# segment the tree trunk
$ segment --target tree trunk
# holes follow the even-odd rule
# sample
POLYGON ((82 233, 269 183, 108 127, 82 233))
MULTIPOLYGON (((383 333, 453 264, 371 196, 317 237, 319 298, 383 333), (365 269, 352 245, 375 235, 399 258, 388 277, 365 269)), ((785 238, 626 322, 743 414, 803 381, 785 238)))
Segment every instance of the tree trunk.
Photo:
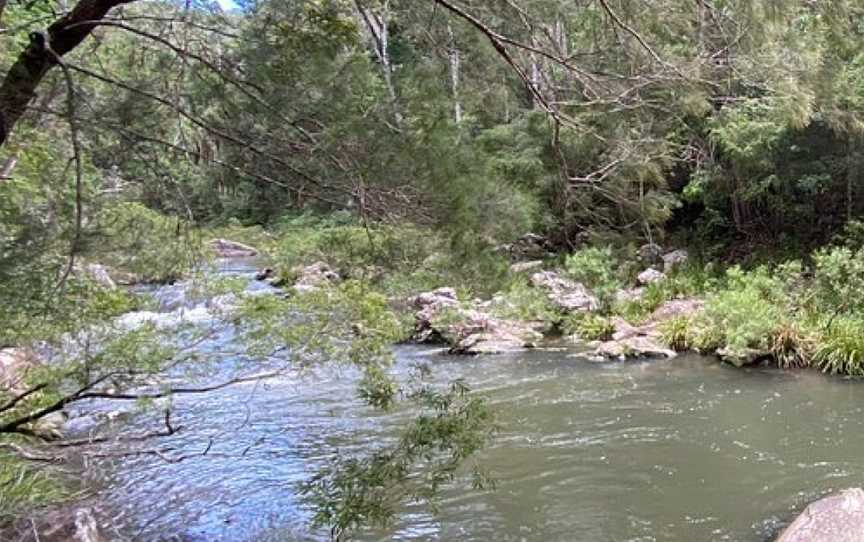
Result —
POLYGON ((60 62, 60 58, 82 43, 98 24, 98 23, 112 8, 135 0, 80 0, 69 13, 55 21, 48 29, 46 33, 36 32, 30 34, 30 44, 19 56, 7 73, 0 88, 0 147, 6 142, 10 133, 26 110, 28 105, 35 96, 37 88, 48 71, 60 62))
POLYGON ((460 99, 459 87, 460 79, 460 67, 461 63, 460 52, 456 45, 454 33, 450 24, 448 23, 447 28, 449 39, 449 44, 448 53, 450 64, 451 87, 454 103, 454 114, 456 125, 462 122, 462 105, 460 99))

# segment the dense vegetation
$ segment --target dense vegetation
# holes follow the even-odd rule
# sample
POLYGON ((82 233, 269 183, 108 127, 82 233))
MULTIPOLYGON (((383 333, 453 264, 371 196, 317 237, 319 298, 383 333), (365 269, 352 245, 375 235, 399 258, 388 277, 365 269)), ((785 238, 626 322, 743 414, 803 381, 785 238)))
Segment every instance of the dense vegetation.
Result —
MULTIPOLYGON (((131 331, 116 326, 116 317, 148 303, 143 297, 93 281, 86 268, 98 262, 131 282, 163 283, 194 276, 207 296, 240 288, 206 278, 207 239, 222 237, 248 242, 264 252, 286 285, 304 264, 324 260, 347 279, 322 295, 246 300, 237 315, 223 314, 246 340, 244 354, 263 363, 288 347, 310 360, 348 359, 365 373, 358 395, 375 408, 413 401, 420 414, 400 442, 362 457, 341 457, 302 487, 318 522, 339 535, 369 523, 385 524, 404 497, 433 503, 436 489, 464 472, 462 464, 489 440, 496 424, 481 398, 459 381, 444 389, 390 380, 388 344, 408 336, 411 316, 391 301, 442 286, 458 286, 462 301, 499 294, 509 301, 494 308, 500 318, 548 321, 562 332, 593 340, 612 337, 616 315, 638 324, 669 298, 704 297, 704 310, 664 323, 663 338, 676 350, 766 352, 782 367, 812 366, 833 373, 864 375, 864 228, 859 221, 864 206, 864 8, 854 1, 754 0, 579 0, 427 0, 247 0, 225 9, 206 3, 81 0, 76 4, 0 1, 0 163, 0 346, 64 352, 63 361, 29 373, 23 387, 0 381, 0 523, 63 493, 32 461, 33 421, 97 394, 105 381, 127 396, 168 369, 187 364, 191 375, 207 375, 207 361, 189 352, 201 330, 177 337, 150 326, 131 331), (546 266, 590 287, 600 306, 590 315, 563 315, 514 271, 502 249, 528 231, 548 238, 546 266), (642 270, 637 249, 647 243, 690 249, 690 263, 628 302, 615 297, 642 270), (397 484, 404 492, 379 491, 397 484), (428 471, 418 483, 415 468, 428 471)), ((475 485, 489 482, 478 466, 475 485)))

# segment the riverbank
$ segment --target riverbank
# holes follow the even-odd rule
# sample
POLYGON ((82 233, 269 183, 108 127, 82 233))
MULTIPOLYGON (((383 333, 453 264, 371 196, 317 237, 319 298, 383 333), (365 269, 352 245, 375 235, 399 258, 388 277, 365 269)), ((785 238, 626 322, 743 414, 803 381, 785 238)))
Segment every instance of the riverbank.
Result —
POLYGON ((511 245, 485 248, 474 255, 454 254, 442 240, 420 230, 368 230, 344 225, 311 231, 295 230, 263 251, 272 262, 268 280, 284 285, 314 283, 323 268, 333 280, 358 280, 389 298, 392 306, 411 327, 404 334, 417 342, 446 344, 452 354, 482 354, 530 347, 547 338, 562 338, 591 346, 595 360, 666 356, 688 351, 714 356, 737 367, 766 362, 782 368, 810 367, 833 374, 864 375, 864 335, 859 330, 864 317, 864 252, 853 238, 815 251, 804 260, 779 262, 746 269, 731 264, 728 268, 690 256, 684 248, 649 244, 638 247, 585 247, 565 256, 551 252, 547 240, 530 233, 511 245))

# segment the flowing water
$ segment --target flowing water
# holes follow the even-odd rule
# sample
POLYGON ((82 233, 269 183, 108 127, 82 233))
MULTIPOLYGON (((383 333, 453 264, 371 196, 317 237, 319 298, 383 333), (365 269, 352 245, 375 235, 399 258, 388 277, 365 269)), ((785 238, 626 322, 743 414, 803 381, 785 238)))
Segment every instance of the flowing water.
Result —
MULTIPOLYGON (((491 400, 500 418, 501 431, 496 441, 479 459, 499 480, 495 491, 447 490, 436 515, 416 506, 406 506, 392 530, 362 536, 367 540, 586 541, 766 541, 806 503, 831 490, 864 484, 864 383, 805 372, 782 372, 766 369, 737 370, 698 356, 683 356, 671 361, 593 364, 565 350, 537 350, 522 354, 468 358, 445 357, 430 349, 398 346, 396 372, 406 373, 416 363, 428 363, 440 380, 462 377, 491 400)), ((171 447, 170 457, 190 456, 174 464, 149 454, 94 465, 101 498, 118 511, 128 533, 141 540, 228 541, 326 539, 326 533, 308 531, 308 513, 299 504, 295 486, 335 452, 367 449, 392 437, 409 412, 382 415, 362 406, 354 397, 355 372, 328 366, 264 383, 237 386, 206 395, 177 398, 173 420, 186 428, 157 445, 171 447)), ((132 418, 132 425, 152 428, 153 415, 132 418)))

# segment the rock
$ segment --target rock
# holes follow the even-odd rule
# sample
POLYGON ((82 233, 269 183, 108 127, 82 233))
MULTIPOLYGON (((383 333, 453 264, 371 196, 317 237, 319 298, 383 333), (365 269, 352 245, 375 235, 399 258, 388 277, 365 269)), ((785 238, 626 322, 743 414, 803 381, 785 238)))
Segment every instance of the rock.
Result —
POLYGON ((435 322, 436 318, 447 308, 458 310, 459 304, 455 288, 443 287, 432 291, 419 294, 410 300, 410 304, 416 310, 415 317, 415 329, 412 337, 415 342, 422 343, 436 343, 447 342, 445 335, 450 329, 441 329, 440 325, 435 322))
POLYGON ((112 539, 106 535, 104 530, 100 525, 93 510, 87 507, 65 506, 42 514, 34 518, 22 521, 22 525, 15 529, 22 533, 21 537, 16 539, 29 542, 107 542, 112 539))
POLYGON ((661 262, 663 252, 661 247, 654 243, 649 243, 641 246, 638 250, 638 254, 639 260, 650 265, 661 262))
POLYGON ((644 294, 645 290, 641 287, 635 288, 618 290, 615 295, 615 301, 618 303, 626 303, 630 302, 639 301, 644 294))
POLYGON ((551 271, 533 273, 530 278, 531 286, 548 290, 548 297, 552 303, 565 312, 584 312, 596 310, 599 305, 597 300, 583 284, 561 277, 556 273, 551 271))
POLYGON ((666 275, 663 273, 652 268, 648 268, 637 275, 637 280, 640 285, 646 286, 650 284, 656 283, 666 279, 666 275))
POLYGON ((684 249, 677 249, 662 256, 663 266, 664 273, 671 273, 671 272, 687 263, 689 259, 689 253, 684 249))
POLYGON ((860 488, 851 488, 813 502, 783 531, 776 542, 864 542, 864 491, 860 488))
POLYGON ((78 267, 77 265, 75 271, 79 276, 83 276, 106 289, 116 289, 116 284, 106 267, 102 265, 93 263, 88 263, 78 267))
POLYGON ((738 368, 754 364, 772 357, 771 351, 753 348, 748 348, 740 350, 726 347, 717 351, 718 357, 723 361, 731 364, 738 368))
POLYGON ((491 318, 484 314, 481 327, 472 329, 456 342, 450 349, 450 354, 491 354, 518 351, 528 348, 534 348, 542 340, 543 335, 537 331, 531 323, 527 323, 491 318))
POLYGON ((542 260, 533 260, 531 261, 516 263, 510 266, 510 272, 513 274, 518 274, 523 273, 537 269, 541 268, 544 263, 542 260))
POLYGON ((603 342, 598 346, 594 352, 595 360, 622 360, 651 357, 664 357, 668 359, 676 357, 677 353, 660 344, 655 338, 646 336, 631 336, 623 339, 603 342))
POLYGON ((514 261, 536 260, 545 258, 553 254, 551 244, 547 238, 533 233, 527 233, 510 244, 498 246, 498 249, 509 254, 510 258, 514 261))
POLYGON ((411 299, 410 303, 415 310, 415 329, 412 338, 417 343, 443 343, 451 345, 450 354, 485 354, 515 351, 532 347, 544 337, 537 329, 543 322, 522 322, 496 318, 479 308, 490 308, 492 303, 475 300, 472 308, 463 307, 459 302, 454 289, 445 287, 420 294, 411 299))
POLYGON ((63 430, 66 423, 69 418, 68 414, 62 411, 58 411, 47 415, 43 417, 31 424, 30 429, 34 434, 43 439, 48 440, 58 440, 63 438, 64 434, 63 430))
POLYGON ((301 268, 296 271, 298 277, 293 284, 293 288, 296 292, 301 293, 312 292, 329 283, 338 283, 341 279, 340 275, 331 269, 328 264, 321 262, 318 262, 301 268))
POLYGON ((594 361, 622 360, 643 357, 660 357, 671 358, 675 357, 676 353, 662 344, 660 328, 663 323, 678 316, 689 316, 701 310, 705 304, 702 300, 693 298, 667 301, 655 310, 645 323, 635 327, 621 317, 615 317, 611 321, 615 329, 611 341, 604 342, 598 345, 594 353, 594 361))
POLYGON ((271 268, 264 268, 256 273, 255 278, 256 281, 264 281, 275 277, 275 271, 271 268))
POLYGON ((28 372, 41 364, 41 361, 36 353, 30 349, 14 347, 0 349, 0 390, 7 390, 13 393, 23 393, 27 388, 25 381, 28 372))
POLYGON ((228 258, 251 257, 258 255, 258 250, 250 246, 234 241, 223 239, 214 239, 210 241, 210 246, 219 258, 228 258))

